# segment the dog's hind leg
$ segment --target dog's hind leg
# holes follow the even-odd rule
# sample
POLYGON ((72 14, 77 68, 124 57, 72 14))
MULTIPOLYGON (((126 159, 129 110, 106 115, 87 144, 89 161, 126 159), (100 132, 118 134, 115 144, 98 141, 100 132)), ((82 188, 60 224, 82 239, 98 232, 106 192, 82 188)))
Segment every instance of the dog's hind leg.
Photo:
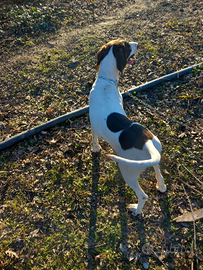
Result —
POLYGON ((164 184, 164 180, 162 175, 161 174, 160 169, 158 164, 153 166, 154 167, 157 183, 156 188, 161 192, 165 192, 166 190, 166 185, 164 184))
POLYGON ((138 204, 131 204, 130 203, 129 208, 132 212, 132 215, 137 216, 135 215, 141 214, 143 208, 148 197, 144 192, 139 185, 138 180, 137 182, 137 178, 134 184, 135 185, 130 185, 132 189, 133 188, 134 189, 136 194, 138 198, 138 204))
POLYGON ((92 152, 99 152, 101 150, 101 146, 100 146, 98 141, 98 137, 92 128, 92 140, 93 144, 92 148, 92 152))
POLYGON ((140 174, 142 169, 137 171, 137 173, 135 170, 131 170, 131 168, 124 166, 121 163, 119 166, 122 174, 125 181, 135 192, 138 198, 138 204, 131 204, 129 205, 129 209, 131 210, 133 215, 135 216, 141 213, 145 203, 148 197, 141 188, 138 182, 139 173, 140 174))

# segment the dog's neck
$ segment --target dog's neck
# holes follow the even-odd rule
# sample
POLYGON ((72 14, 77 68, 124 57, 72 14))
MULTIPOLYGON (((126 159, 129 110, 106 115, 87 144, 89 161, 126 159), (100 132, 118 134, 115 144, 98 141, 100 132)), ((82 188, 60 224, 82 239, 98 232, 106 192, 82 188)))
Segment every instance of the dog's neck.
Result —
POLYGON ((98 74, 97 78, 105 80, 114 85, 117 87, 118 86, 117 83, 118 85, 118 80, 114 81, 103 76, 99 76, 98 74))
POLYGON ((116 84, 119 78, 119 70, 117 69, 117 65, 116 60, 113 54, 112 47, 111 48, 109 52, 101 62, 100 68, 98 73, 98 77, 103 78, 104 80, 104 78, 110 81, 115 82, 115 84, 116 84))

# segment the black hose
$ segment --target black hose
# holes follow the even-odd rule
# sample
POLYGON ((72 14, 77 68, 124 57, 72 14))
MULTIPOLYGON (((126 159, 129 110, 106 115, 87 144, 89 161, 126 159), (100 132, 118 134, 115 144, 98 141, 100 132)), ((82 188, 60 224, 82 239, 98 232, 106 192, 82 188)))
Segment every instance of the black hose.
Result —
MULTIPOLYGON (((203 63, 200 63, 180 70, 173 73, 171 73, 162 77, 156 79, 141 85, 136 87, 134 87, 128 90, 129 93, 140 92, 158 85, 168 81, 171 80, 179 78, 179 77, 184 75, 190 72, 194 69, 196 69, 203 65, 203 63)), ((123 92, 123 97, 125 97, 128 95, 124 93, 123 92)))
POLYGON ((86 107, 74 111, 58 117, 52 120, 51 120, 46 123, 33 128, 16 135, 9 139, 5 141, 0 143, 0 151, 12 146, 13 145, 21 141, 42 131, 50 128, 67 120, 71 118, 73 118, 78 117, 88 112, 89 110, 89 106, 86 106, 86 107))
MULTIPOLYGON (((86 106, 86 107, 79 109, 61 116, 49 121, 46 123, 28 130, 16 135, 9 139, 0 143, 0 151, 12 146, 13 145, 19 142, 44 130, 46 130, 69 119, 81 116, 89 111, 89 106, 86 106)), ((190 72, 194 69, 196 69, 203 65, 203 63, 199 63, 201 64, 194 65, 190 67, 186 68, 170 74, 151 81, 144 84, 140 86, 135 87, 128 90, 129 93, 140 92, 148 89, 153 87, 170 80, 178 78, 183 75, 190 72)), ((124 93, 123 93, 122 94, 124 98, 128 95, 124 93)))

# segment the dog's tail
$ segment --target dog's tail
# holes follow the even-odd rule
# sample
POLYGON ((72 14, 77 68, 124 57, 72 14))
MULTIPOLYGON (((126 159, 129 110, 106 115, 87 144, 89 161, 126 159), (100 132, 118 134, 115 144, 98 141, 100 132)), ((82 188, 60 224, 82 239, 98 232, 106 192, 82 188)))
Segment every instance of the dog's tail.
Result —
POLYGON ((145 144, 145 146, 149 153, 151 157, 150 159, 146 160, 132 160, 123 158, 119 156, 108 154, 107 155, 108 157, 117 162, 119 162, 125 164, 129 166, 140 167, 146 167, 155 165, 159 163, 161 158, 160 152, 156 149, 152 141, 150 140, 148 140, 145 144))

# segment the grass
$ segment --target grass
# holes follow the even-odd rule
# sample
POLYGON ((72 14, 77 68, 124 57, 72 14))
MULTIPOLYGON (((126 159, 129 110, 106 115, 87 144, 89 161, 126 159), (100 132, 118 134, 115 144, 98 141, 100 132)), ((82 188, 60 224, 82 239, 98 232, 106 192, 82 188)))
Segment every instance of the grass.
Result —
MULTIPOLYGON (((181 163, 200 180, 202 176, 202 67, 181 78, 163 84, 144 93, 136 94, 141 100, 159 109, 161 116, 149 110, 141 103, 129 98, 124 100, 124 108, 130 118, 146 126, 158 136, 163 146, 161 166, 168 192, 161 194, 155 188, 155 179, 153 170, 149 168, 141 175, 139 182, 149 198, 144 208, 142 216, 133 217, 128 210, 128 205, 137 201, 134 191, 124 183, 116 164, 108 159, 105 155, 113 150, 101 140, 102 151, 97 156, 91 153, 91 133, 88 115, 68 121, 49 130, 36 135, 0 153, 0 204, 0 268, 7 269, 144 269, 144 263, 149 264, 149 269, 190 269, 193 258, 183 250, 190 250, 193 240, 193 226, 189 223, 175 223, 173 219, 190 209, 182 187, 182 181, 191 186, 185 186, 195 211, 203 206, 201 191, 202 186, 182 167, 177 168, 181 163), (149 244, 161 257, 143 254, 142 249, 145 244, 149 244), (183 252, 175 253, 165 251, 176 246, 182 247, 183 252), (120 245, 128 242, 129 250, 124 255, 121 251, 120 245), (138 261, 134 259, 136 254, 140 255, 138 261), (182 121, 183 125, 179 124, 175 120, 182 121)), ((1 140, 70 111, 87 105, 89 92, 96 75, 95 70, 95 56, 100 46, 111 39, 121 37, 131 40, 135 35, 140 46, 136 58, 134 66, 126 68, 120 79, 119 86, 128 88, 202 61, 202 37, 200 17, 202 13, 199 2, 194 0, 189 2, 173 1, 164 1, 150 2, 147 6, 134 6, 134 1, 120 1, 121 7, 114 1, 91 2, 85 1, 82 5, 72 1, 62 2, 19 3, 17 7, 12 4, 0 9, 3 35, 0 44, 2 51, 1 99, 0 124, 1 140), (112 20, 102 17, 108 13, 112 20), (48 28, 43 26, 46 21, 48 28)), ((197 238, 197 246, 200 258, 200 269, 203 269, 201 264, 203 239, 202 233, 203 229, 201 220, 196 222, 197 238)))
MULTIPOLYGON (((5 162, 5 155, 1 156, 1 165, 7 164, 7 167, 3 167, 8 180, 12 181, 5 194, 2 214, 1 230, 3 234, 3 240, 1 250, 14 250, 18 257, 10 257, 3 252, 1 254, 1 261, 4 267, 14 267, 18 269, 85 269, 97 264, 97 268, 106 269, 118 267, 125 269, 136 267, 142 268, 141 263, 130 262, 122 256, 119 246, 122 241, 128 240, 131 244, 134 252, 137 248, 141 250, 146 241, 156 247, 163 246, 163 236, 169 249, 171 243, 167 240, 169 235, 180 245, 184 239, 184 247, 192 244, 193 229, 190 225, 186 234, 181 232, 182 226, 173 222, 173 217, 177 215, 177 204, 187 204, 180 195, 181 189, 175 179, 177 173, 172 169, 178 157, 173 161, 172 154, 176 150, 179 156, 179 162, 184 162, 191 169, 191 156, 186 157, 184 153, 179 152, 180 146, 172 141, 168 144, 167 151, 164 147, 163 155, 168 155, 171 160, 171 166, 167 168, 171 173, 164 178, 168 186, 168 193, 161 195, 153 190, 153 173, 143 174, 144 179, 141 184, 150 196, 149 200, 145 207, 143 218, 133 218, 126 211, 126 205, 135 201, 134 192, 124 184, 115 164, 105 158, 104 154, 110 148, 104 143, 102 154, 98 156, 91 156, 89 141, 91 139, 89 127, 84 130, 81 138, 77 138, 81 131, 81 119, 72 122, 72 129, 67 125, 57 128, 57 132, 63 131, 63 135, 58 136, 58 141, 53 143, 54 130, 47 136, 41 134, 21 145, 21 156, 16 159, 13 155, 12 162, 5 162), (60 154, 60 140, 65 136, 65 142, 71 144, 60 154), (28 151, 29 147, 38 147, 37 152, 28 151), (87 148, 80 147, 85 139, 87 148), (161 224, 159 233, 157 229, 157 224, 161 224), (15 171, 20 165, 22 170, 15 171)), ((156 258, 150 257, 150 269, 159 269, 156 258)), ((164 261, 170 265, 177 258, 170 253, 164 261)), ((192 201, 201 201, 201 196, 192 192, 192 201)), ((181 268, 186 259, 184 252, 178 260, 181 268)), ((197 234, 201 238, 202 223, 198 221, 197 234)), ((166 129, 161 139, 171 136, 166 129)), ((190 182, 190 175, 184 175, 185 181, 190 182)), ((193 167, 193 172, 197 175, 196 167, 193 167)), ((201 240, 197 244, 200 252, 201 240)))

